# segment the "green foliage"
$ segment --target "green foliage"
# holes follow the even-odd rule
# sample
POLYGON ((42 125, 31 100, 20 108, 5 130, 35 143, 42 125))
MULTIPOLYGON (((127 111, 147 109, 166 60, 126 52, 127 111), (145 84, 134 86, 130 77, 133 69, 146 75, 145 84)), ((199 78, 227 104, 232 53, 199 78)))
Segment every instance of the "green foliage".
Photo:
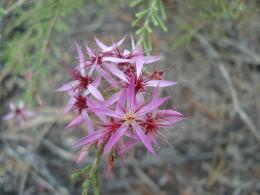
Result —
POLYGON ((91 179, 91 181, 93 188, 94 195, 99 195, 100 194, 99 185, 99 181, 98 172, 96 169, 91 179))
MULTIPOLYGON (((175 17, 174 21, 178 21, 174 25, 176 31, 179 31, 178 35, 174 37, 173 45, 173 49, 178 48, 186 44, 190 43, 191 40, 194 34, 199 30, 206 24, 212 24, 222 23, 226 21, 234 21, 239 19, 244 14, 247 9, 247 4, 242 0, 233 0, 229 1, 223 0, 195 0, 197 1, 189 0, 183 0, 181 5, 179 5, 180 9, 178 15, 172 17, 175 17), (190 13, 189 17, 186 13, 190 13)), ((220 29, 213 29, 214 33, 219 33, 222 29, 220 24, 220 29)), ((214 25, 215 27, 219 25, 214 25)))
POLYGON ((131 7, 135 7, 139 6, 140 7, 144 7, 142 10, 135 14, 136 19, 133 21, 132 25, 134 26, 138 26, 138 28, 136 32, 136 34, 138 37, 138 44, 142 44, 146 52, 149 53, 151 52, 152 48, 151 33, 153 32, 153 28, 155 28, 159 27, 166 32, 168 30, 165 24, 166 16, 163 3, 162 0, 147 0, 149 1, 141 0, 135 0, 131 2, 131 7))
POLYGON ((33 88, 39 87, 43 83, 42 80, 47 76, 49 71, 53 70, 58 63, 57 59, 60 57, 57 53, 58 42, 60 39, 60 33, 68 32, 70 29, 68 22, 69 16, 82 6, 84 0, 39 0, 35 1, 24 1, 24 4, 7 13, 4 9, 0 8, 0 14, 4 20, 5 27, 2 33, 3 42, 2 51, 0 55, 1 59, 3 59, 4 65, 2 73, 4 75, 11 74, 14 79, 18 75, 30 72, 32 73, 34 84, 27 88, 25 95, 26 99, 31 101, 33 98, 28 98, 28 94, 32 94, 33 88))

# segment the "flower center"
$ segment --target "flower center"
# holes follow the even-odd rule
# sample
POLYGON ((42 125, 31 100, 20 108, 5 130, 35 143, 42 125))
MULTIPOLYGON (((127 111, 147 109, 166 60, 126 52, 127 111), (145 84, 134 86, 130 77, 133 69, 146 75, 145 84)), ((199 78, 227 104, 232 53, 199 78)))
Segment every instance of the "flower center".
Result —
POLYGON ((79 82, 79 84, 77 88, 80 90, 82 90, 86 89, 89 84, 93 82, 93 79, 91 77, 87 76, 82 76, 80 72, 78 70, 74 69, 75 70, 71 70, 70 73, 71 77, 75 80, 78 80, 79 82))
POLYGON ((79 113, 81 113, 84 108, 85 110, 88 106, 87 105, 87 101, 86 97, 85 97, 81 95, 78 95, 74 98, 76 98, 76 101, 74 105, 74 108, 78 109, 79 113))
POLYGON ((147 113, 146 115, 146 119, 145 120, 142 124, 142 126, 143 126, 145 130, 145 134, 150 134, 150 133, 152 134, 157 132, 158 128, 158 126, 156 122, 151 113, 147 113))
POLYGON ((135 116, 133 112, 126 112, 123 117, 123 118, 126 122, 130 124, 134 122, 135 120, 135 116))

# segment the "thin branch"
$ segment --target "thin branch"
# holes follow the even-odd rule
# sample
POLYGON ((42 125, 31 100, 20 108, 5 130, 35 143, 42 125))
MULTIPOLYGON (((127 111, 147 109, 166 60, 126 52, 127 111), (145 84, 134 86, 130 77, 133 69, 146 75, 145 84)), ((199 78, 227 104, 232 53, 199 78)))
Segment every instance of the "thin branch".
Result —
POLYGON ((195 34, 196 39, 198 40, 205 49, 205 50, 212 59, 218 63, 218 67, 222 75, 227 83, 229 89, 231 93, 233 104, 236 112, 238 113, 240 117, 249 128, 249 129, 258 141, 260 141, 260 133, 257 129, 253 122, 249 116, 242 108, 239 102, 237 93, 235 89, 229 74, 219 54, 209 42, 208 40, 201 35, 197 33, 198 34, 195 34))

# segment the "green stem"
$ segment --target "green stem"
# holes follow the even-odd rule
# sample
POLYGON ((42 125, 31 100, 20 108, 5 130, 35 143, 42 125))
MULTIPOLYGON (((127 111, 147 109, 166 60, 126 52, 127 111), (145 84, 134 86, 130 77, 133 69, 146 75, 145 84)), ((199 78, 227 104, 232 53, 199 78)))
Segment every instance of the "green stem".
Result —
MULTIPOLYGON (((92 167, 89 174, 83 184, 83 188, 82 195, 87 195, 89 186, 90 185, 90 181, 91 181, 94 176, 95 178, 95 174, 97 174, 97 168, 103 152, 104 146, 105 145, 102 145, 98 148, 95 160, 93 162, 92 167)), ((94 187, 95 189, 95 186, 94 187)))

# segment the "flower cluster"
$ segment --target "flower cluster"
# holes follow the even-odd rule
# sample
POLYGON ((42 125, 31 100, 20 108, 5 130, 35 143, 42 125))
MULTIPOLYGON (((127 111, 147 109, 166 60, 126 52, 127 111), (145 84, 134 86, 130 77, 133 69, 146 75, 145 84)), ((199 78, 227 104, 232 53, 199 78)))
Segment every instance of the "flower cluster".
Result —
POLYGON ((26 109, 24 104, 25 103, 21 101, 17 104, 19 105, 14 105, 12 102, 9 104, 10 112, 4 116, 3 117, 2 119, 6 121, 12 120, 16 120, 22 128, 22 126, 24 126, 26 119, 27 119, 34 116, 35 115, 34 112, 31 111, 26 109))
POLYGON ((79 161, 84 158, 91 146, 102 148, 102 154, 109 154, 109 164, 112 166, 115 157, 119 157, 123 160, 125 152, 140 141, 144 145, 151 154, 155 154, 154 147, 159 136, 165 137, 162 133, 162 129, 172 127, 175 123, 184 119, 183 114, 171 109, 159 109, 170 97, 158 97, 159 88, 163 87, 174 86, 176 82, 163 80, 164 71, 155 68, 149 72, 146 66, 160 60, 162 56, 145 56, 141 48, 136 46, 131 36, 131 50, 121 50, 120 45, 124 42, 125 37, 118 42, 108 46, 97 39, 95 39, 100 50, 96 51, 86 45, 83 49, 76 44, 79 60, 79 62, 73 69, 69 71, 72 81, 58 88, 57 91, 66 91, 70 97, 64 111, 66 113, 72 110, 76 113, 76 117, 67 127, 75 127, 83 123, 87 125, 88 134, 76 142, 75 146, 82 148, 78 160, 79 161))

